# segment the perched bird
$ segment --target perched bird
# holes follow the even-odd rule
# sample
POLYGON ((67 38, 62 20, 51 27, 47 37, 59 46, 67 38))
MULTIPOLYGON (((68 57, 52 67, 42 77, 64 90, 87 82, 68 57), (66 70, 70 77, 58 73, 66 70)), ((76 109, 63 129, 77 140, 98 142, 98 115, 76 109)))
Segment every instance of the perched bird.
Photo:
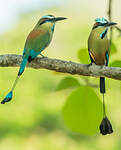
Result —
MULTIPOLYGON (((109 61, 110 47, 107 35, 108 29, 110 27, 117 24, 118 23, 110 22, 104 18, 98 18, 95 20, 95 24, 94 24, 91 32, 88 39, 88 50, 91 61, 91 63, 95 63, 97 65, 104 66, 102 65, 108 66, 109 61)), ((105 110, 104 97, 104 93, 106 92, 105 87, 105 79, 104 77, 100 77, 100 91, 103 95, 103 107, 104 119, 106 116, 105 110)))
POLYGON ((13 91, 16 86, 18 80, 24 71, 25 67, 26 67, 27 63, 29 63, 33 60, 40 54, 42 57, 43 55, 41 53, 50 43, 51 42, 54 31, 56 21, 60 21, 68 18, 62 17, 55 17, 52 15, 45 15, 47 16, 43 16, 38 22, 34 28, 29 34, 25 43, 24 49, 23 52, 22 60, 18 74, 16 79, 13 85, 11 90, 2 101, 1 103, 4 104, 12 99, 13 93, 13 91))

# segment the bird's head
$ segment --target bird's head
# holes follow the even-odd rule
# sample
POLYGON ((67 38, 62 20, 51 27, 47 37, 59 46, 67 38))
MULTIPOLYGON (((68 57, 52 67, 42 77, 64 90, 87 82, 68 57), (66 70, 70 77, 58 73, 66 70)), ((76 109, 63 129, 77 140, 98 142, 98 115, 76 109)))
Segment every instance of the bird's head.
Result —
POLYGON ((35 27, 39 29, 41 27, 48 28, 52 28, 50 29, 54 30, 55 23, 62 20, 66 19, 68 18, 62 17, 56 17, 52 15, 48 15, 44 16, 41 18, 40 19, 35 27))
POLYGON ((105 28, 106 28, 116 25, 118 23, 113 22, 109 22, 107 19, 103 18, 96 18, 95 21, 95 25, 94 23, 93 29, 100 27, 105 28))

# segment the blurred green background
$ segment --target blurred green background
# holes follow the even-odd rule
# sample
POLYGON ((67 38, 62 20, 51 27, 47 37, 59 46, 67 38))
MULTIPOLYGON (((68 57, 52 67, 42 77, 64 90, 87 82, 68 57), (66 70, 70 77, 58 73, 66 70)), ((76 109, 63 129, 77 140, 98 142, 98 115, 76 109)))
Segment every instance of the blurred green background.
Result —
MULTIPOLYGON (((4 105, 0 105, 0 150, 120 150, 121 148, 121 107, 121 85, 120 81, 106 79, 107 92, 105 97, 106 101, 106 108, 108 105, 108 115, 113 125, 114 131, 113 135, 101 136, 98 132, 94 135, 88 136, 72 132, 65 124, 63 119, 62 110, 67 98, 74 89, 69 89, 65 91, 56 91, 56 88, 61 79, 65 78, 67 76, 71 77, 71 75, 57 73, 43 69, 38 70, 27 68, 20 80, 15 90, 13 101, 4 105)), ((18 7, 19 11, 17 19, 13 20, 12 25, 1 32, 0 39, 0 54, 22 54, 23 47, 27 36, 41 16, 48 14, 53 14, 57 16, 63 16, 69 19, 56 24, 54 36, 50 46, 42 53, 51 58, 55 58, 79 62, 77 54, 80 48, 87 48, 87 39, 93 24, 96 17, 107 17, 107 11, 108 1, 102 0, 103 1, 89 0, 80 0, 72 1, 74 0, 61 1, 57 0, 53 1, 47 0, 44 6, 39 8, 41 4, 41 0, 36 1, 37 7, 32 7, 33 3, 29 7, 29 0, 25 8, 18 7), (90 6, 94 3, 94 6, 90 6)), ((18 68, 8 67, 4 68, 0 68, 0 99, 2 100, 11 87, 15 79, 18 68)), ((110 59, 110 64, 115 60, 120 60, 121 56, 121 49, 120 47, 121 39, 115 30, 113 41, 117 48, 117 53, 113 54, 110 59)), ((120 24, 121 22, 120 10, 121 2, 118 0, 113 5, 113 19, 120 24)), ((78 82, 85 84, 87 78, 76 76, 74 77, 80 81, 78 82)), ((88 78, 91 83, 98 85, 99 79, 92 78, 88 78)), ((100 98, 99 89, 95 88, 94 90, 100 98)), ((18 6, 15 0, 12 9, 18 6)), ((12 5, 6 0, 6 6, 12 5)))

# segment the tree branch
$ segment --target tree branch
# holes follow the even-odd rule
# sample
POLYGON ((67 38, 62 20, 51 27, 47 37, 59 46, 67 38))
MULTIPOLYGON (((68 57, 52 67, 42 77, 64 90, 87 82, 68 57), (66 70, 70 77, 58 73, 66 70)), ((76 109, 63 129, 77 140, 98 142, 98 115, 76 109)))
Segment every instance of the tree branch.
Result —
MULTIPOLYGON (((112 21, 112 0, 109 0, 108 9, 108 13, 107 11, 109 21, 112 21)), ((112 26, 110 29, 110 45, 112 41, 112 26)), ((121 28, 117 26, 114 27, 117 29, 117 32, 118 30, 121 34, 121 28)))
POLYGON ((121 34, 121 28, 117 26, 115 27, 120 34, 121 34))
MULTIPOLYGON (((111 23, 112 20, 112 0, 109 0, 108 13, 108 18, 111 23)), ((113 34, 113 30, 112 29, 114 28, 110 27, 110 38, 109 42, 110 44, 110 49, 111 47, 113 34)))
MULTIPOLYGON (((55 71, 57 72, 68 73, 74 75, 90 76, 95 77, 106 77, 118 80, 121 80, 121 68, 115 67, 109 67, 93 65, 83 64, 76 63, 74 62, 61 60, 57 59, 45 58, 37 57, 37 58, 27 65, 27 67, 29 67, 33 68, 38 69, 42 68, 55 71)), ((22 58, 20 55, 9 54, 7 55, 0 55, 0 67, 16 67, 20 65, 22 58)))
POLYGON ((107 11, 109 20, 110 22, 112 19, 112 0, 109 0, 108 13, 107 11))
MULTIPOLYGON (((96 77, 104 77, 111 78, 117 80, 121 80, 121 68, 115 67, 110 67, 100 66, 94 65, 80 64, 74 62, 61 60, 57 59, 45 58, 37 57, 37 58, 27 65, 27 67, 29 67, 37 69, 44 68, 44 69, 53 70, 57 72, 67 73, 75 75, 89 76, 96 77)), ((0 67, 15 67, 20 66, 20 65, 22 58, 20 55, 10 54, 6 55, 0 55, 0 67)), ((110 21, 112 21, 112 0, 109 0, 108 13, 109 22, 110 21)), ((111 27, 110 34, 110 46, 112 42, 112 29, 111 27)), ((118 31, 119 30, 121 32, 120 28, 116 27, 118 31)))

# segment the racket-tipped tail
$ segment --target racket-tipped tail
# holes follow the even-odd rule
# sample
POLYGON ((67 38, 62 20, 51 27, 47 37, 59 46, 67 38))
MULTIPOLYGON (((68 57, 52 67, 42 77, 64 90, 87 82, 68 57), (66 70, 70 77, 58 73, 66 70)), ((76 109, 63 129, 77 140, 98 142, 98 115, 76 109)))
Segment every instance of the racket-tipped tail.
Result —
POLYGON ((13 92, 15 88, 20 77, 24 71, 25 68, 27 63, 27 59, 25 58, 23 58, 19 71, 17 76, 15 80, 11 90, 1 102, 1 104, 5 104, 7 102, 11 101, 13 96, 13 92))
POLYGON ((13 96, 13 92, 11 90, 1 102, 1 104, 5 104, 7 102, 11 101, 13 96))

